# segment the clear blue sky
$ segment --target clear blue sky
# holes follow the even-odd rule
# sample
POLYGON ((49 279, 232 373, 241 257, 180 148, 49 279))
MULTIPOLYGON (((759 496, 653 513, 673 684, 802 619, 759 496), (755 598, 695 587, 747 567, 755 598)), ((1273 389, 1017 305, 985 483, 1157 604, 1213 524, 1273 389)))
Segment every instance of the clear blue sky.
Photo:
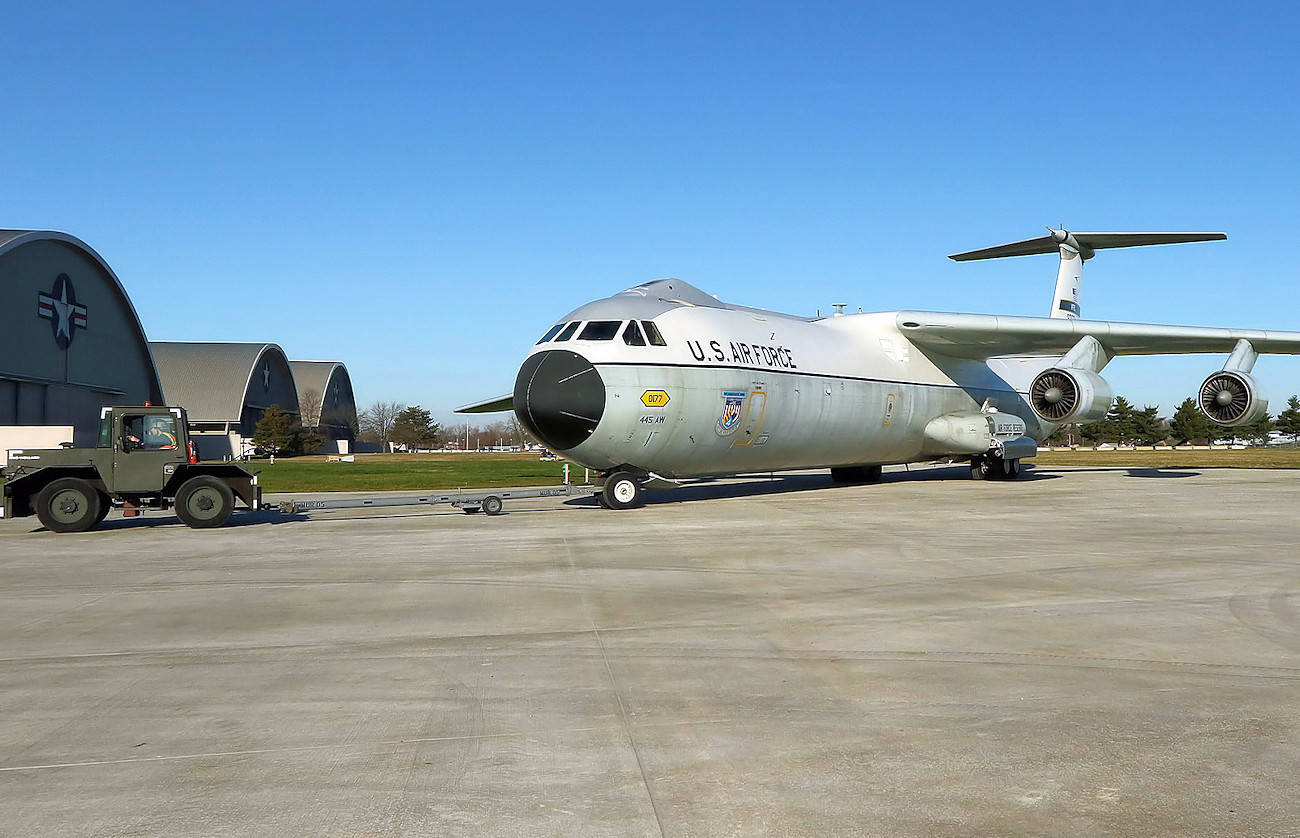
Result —
MULTIPOLYGON (((1 1, 0 227, 65 230, 96 248, 126 284, 151 340, 275 341, 293 358, 341 360, 350 368, 359 403, 399 399, 453 421, 452 406, 509 391, 520 359, 549 324, 577 305, 653 278, 676 275, 728 301, 809 315, 838 301, 870 311, 906 308, 1045 315, 1055 277, 1055 256, 956 264, 946 254, 1039 235, 1047 223, 1077 230, 1225 230, 1228 242, 1104 252, 1087 264, 1082 300, 1087 318, 1300 330, 1294 250, 1300 189, 1299 73, 1295 57, 1300 11, 1288 4, 1166 3, 394 3, 46 3, 1 1)), ((1169 413, 1222 358, 1117 359, 1107 371, 1118 393, 1169 413)), ((1256 368, 1277 408, 1300 387, 1300 361, 1264 357, 1256 368)))

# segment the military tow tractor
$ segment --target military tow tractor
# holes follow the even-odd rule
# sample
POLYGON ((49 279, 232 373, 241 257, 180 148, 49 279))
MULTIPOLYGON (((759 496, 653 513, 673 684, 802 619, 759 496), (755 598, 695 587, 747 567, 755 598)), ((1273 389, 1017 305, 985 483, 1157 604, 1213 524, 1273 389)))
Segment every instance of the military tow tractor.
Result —
POLYGON ((102 408, 98 444, 96 448, 77 448, 68 443, 57 449, 12 449, 8 467, 0 472, 3 479, 3 514, 5 518, 36 515, 45 527, 53 532, 84 532, 100 524, 113 506, 120 506, 128 518, 147 510, 173 509, 182 522, 193 528, 217 528, 227 523, 238 501, 254 511, 261 506, 261 490, 255 475, 236 465, 224 463, 200 463, 193 440, 189 437, 187 417, 182 407, 112 406, 102 408))

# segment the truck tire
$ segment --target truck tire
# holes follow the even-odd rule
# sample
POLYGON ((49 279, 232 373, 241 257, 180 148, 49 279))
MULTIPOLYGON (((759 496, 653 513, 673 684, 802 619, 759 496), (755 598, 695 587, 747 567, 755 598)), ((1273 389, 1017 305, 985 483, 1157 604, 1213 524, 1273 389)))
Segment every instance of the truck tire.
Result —
POLYGON ((96 517, 95 526, 103 522, 111 510, 112 504, 110 496, 105 491, 98 491, 101 507, 99 512, 96 517))
POLYGON ((39 520, 48 530, 61 533, 84 532, 94 527, 100 521, 101 505, 100 492, 84 479, 67 477, 54 480, 41 490, 37 497, 36 509, 39 520))
POLYGON ((188 480, 181 485, 175 500, 175 512, 182 522, 192 528, 213 528, 223 526, 229 519, 234 507, 234 493, 226 483, 215 477, 207 475, 199 475, 188 480))

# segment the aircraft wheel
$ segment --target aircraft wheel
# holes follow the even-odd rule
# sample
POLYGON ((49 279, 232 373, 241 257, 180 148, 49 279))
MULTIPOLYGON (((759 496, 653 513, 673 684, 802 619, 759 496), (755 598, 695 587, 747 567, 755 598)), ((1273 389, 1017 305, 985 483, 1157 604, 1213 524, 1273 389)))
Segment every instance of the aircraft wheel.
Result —
POLYGON ((639 481, 629 473, 620 471, 612 474, 606 479, 602 493, 603 498, 611 509, 621 510, 631 508, 640 504, 643 494, 643 490, 639 481))
POLYGON ((830 470, 832 481, 837 484, 849 484, 861 481, 857 479, 857 473, 859 469, 855 467, 837 467, 830 470))
POLYGON ((604 509, 610 509, 609 504, 605 497, 603 491, 595 493, 594 495, 600 507, 604 509))
POLYGON ((976 480, 990 480, 1007 479, 1008 475, 1005 468, 1005 461, 1000 458, 984 455, 971 459, 971 477, 976 480))
POLYGON ((482 501, 481 508, 484 514, 491 516, 501 514, 503 505, 501 498, 494 496, 488 496, 482 501))
POLYGON ((50 482, 37 496, 36 510, 40 522, 50 531, 63 533, 88 531, 100 521, 101 500, 99 491, 85 480, 78 478, 61 478, 50 482))
POLYGON ((180 486, 175 503, 175 512, 182 522, 192 528, 213 528, 222 526, 229 520, 234 508, 234 498, 233 491, 225 482, 208 475, 199 475, 188 480, 180 486))
POLYGON ((867 484, 880 482, 883 467, 876 465, 871 466, 836 467, 831 469, 831 476, 834 483, 841 484, 867 484))
POLYGON ((1005 479, 1014 480, 1020 476, 1022 470, 1018 459, 1003 460, 1003 475, 1005 479))

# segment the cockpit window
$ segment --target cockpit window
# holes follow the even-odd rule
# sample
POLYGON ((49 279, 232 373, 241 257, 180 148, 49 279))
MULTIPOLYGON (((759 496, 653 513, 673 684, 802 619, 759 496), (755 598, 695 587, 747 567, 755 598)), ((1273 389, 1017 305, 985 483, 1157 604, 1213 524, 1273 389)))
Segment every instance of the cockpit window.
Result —
POLYGON ((613 340, 622 325, 622 321, 589 321, 578 336, 578 340, 601 341, 613 340))
POLYGON ((628 321, 627 327, 623 330, 623 340, 627 345, 634 346, 645 346, 646 342, 636 320, 628 321))
POLYGON ((565 325, 563 322, 552 327, 542 338, 537 341, 537 344, 545 343, 553 338, 565 325))
POLYGON ((555 339, 557 342, 570 340, 579 327, 580 323, 579 321, 575 321, 568 324, 568 325, 555 339))
POLYGON ((643 327, 650 344, 656 346, 667 346, 666 342, 653 321, 641 321, 643 327))

